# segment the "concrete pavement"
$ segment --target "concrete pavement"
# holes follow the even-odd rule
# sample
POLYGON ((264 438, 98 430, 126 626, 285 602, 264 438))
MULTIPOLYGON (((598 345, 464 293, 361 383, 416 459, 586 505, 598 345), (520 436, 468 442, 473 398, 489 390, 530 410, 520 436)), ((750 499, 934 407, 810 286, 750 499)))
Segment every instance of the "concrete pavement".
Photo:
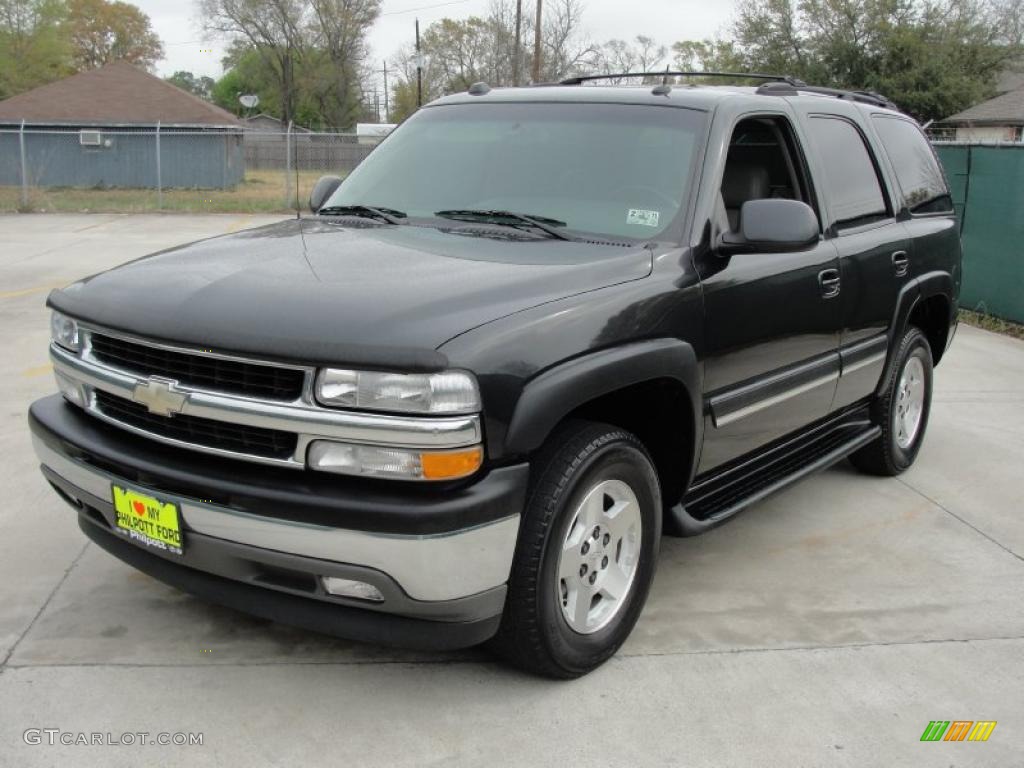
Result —
POLYGON ((0 216, 0 317, 7 349, 0 389, 0 490, 7 501, 0 516, 0 765, 203 765, 844 766, 1024 766, 1024 523, 1020 504, 1024 461, 1024 343, 964 326, 939 369, 927 440, 915 467, 899 479, 868 479, 842 464, 762 503, 727 525, 694 540, 665 539, 653 594, 635 632, 616 659, 581 681, 554 684, 507 670, 479 651, 442 655, 388 650, 325 638, 210 606, 142 576, 89 544, 38 472, 29 444, 24 412, 32 399, 55 390, 46 354, 48 319, 42 304, 48 288, 164 247, 272 220, 271 216, 0 216), (28 728, 58 728, 66 732, 203 732, 203 746, 56 746, 24 744, 28 728), (998 720, 987 743, 920 743, 925 726, 932 720, 998 720))

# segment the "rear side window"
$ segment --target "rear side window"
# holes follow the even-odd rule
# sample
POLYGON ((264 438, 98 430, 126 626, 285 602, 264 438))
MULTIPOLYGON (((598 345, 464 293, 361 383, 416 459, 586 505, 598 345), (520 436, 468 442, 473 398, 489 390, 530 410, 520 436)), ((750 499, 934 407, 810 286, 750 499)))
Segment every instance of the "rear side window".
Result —
POLYGON ((909 121, 893 117, 873 115, 874 123, 885 152, 893 167, 907 207, 912 213, 952 212, 953 205, 943 172, 931 147, 918 127, 909 121))
POLYGON ((839 226, 850 226, 867 223, 887 217, 887 207, 873 159, 858 129, 851 123, 841 118, 823 117, 813 117, 809 122, 809 136, 819 158, 824 172, 824 186, 829 198, 834 223, 839 226))

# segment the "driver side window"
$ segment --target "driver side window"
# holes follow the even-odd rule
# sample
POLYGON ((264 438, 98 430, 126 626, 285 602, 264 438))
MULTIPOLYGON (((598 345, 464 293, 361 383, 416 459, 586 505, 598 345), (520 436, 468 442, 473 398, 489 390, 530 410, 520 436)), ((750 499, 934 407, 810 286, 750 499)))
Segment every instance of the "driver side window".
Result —
POLYGON ((740 228, 740 212, 744 203, 751 200, 774 198, 798 200, 816 208, 811 198, 807 179, 790 124, 785 118, 774 116, 745 118, 736 125, 731 138, 719 196, 717 217, 719 233, 726 231, 738 232, 740 228))

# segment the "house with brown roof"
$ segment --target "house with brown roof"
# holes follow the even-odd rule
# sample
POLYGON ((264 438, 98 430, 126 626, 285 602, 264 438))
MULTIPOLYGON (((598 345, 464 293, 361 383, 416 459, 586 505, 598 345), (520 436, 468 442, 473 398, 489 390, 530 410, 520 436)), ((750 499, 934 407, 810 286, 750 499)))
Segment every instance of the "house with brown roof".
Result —
POLYGON ((43 186, 162 188, 180 187, 203 189, 233 187, 244 179, 244 156, 241 125, 234 115, 126 62, 114 62, 98 69, 83 72, 0 101, 0 184, 22 184, 23 167, 28 184, 43 186))
POLYGON ((1007 72, 1000 76, 998 87, 999 94, 993 98, 970 107, 939 122, 937 126, 952 134, 956 141, 980 143, 1016 143, 1024 141, 1024 74, 1017 72, 1007 72))

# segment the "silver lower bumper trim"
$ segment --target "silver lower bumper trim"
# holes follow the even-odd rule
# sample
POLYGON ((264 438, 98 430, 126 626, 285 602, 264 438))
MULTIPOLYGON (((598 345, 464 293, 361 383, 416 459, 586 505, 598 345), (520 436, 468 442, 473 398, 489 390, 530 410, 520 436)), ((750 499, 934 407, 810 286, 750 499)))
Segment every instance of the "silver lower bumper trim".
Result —
MULTIPOLYGON (((383 534, 284 521, 245 513, 162 492, 154 492, 162 499, 176 502, 188 527, 202 534, 255 547, 380 570, 394 579, 412 599, 424 601, 451 600, 476 594, 507 583, 519 527, 519 514, 491 523, 444 534, 421 536, 383 534)), ((111 498, 111 482, 126 483, 123 479, 61 455, 33 435, 34 449, 41 463, 73 485, 101 499, 111 498)), ((128 481, 129 486, 144 488, 128 481)))

